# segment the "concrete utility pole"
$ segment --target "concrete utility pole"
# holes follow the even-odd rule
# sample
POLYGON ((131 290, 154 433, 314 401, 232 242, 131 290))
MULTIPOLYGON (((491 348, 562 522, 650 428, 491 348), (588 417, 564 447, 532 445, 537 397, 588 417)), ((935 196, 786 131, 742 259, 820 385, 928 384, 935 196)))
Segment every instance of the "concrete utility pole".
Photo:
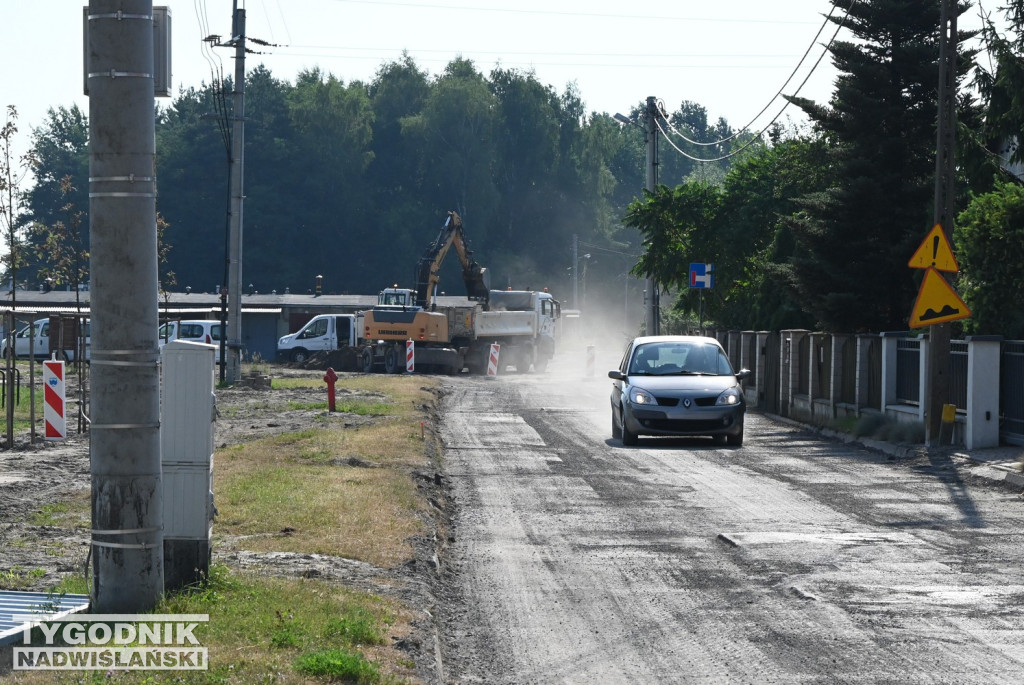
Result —
MULTIPOLYGON (((941 0, 939 46, 938 117, 934 211, 934 224, 941 224, 947 240, 952 245, 953 220, 955 209, 954 182, 955 158, 955 129, 957 14, 951 0, 941 0)), ((942 408, 950 399, 950 323, 929 326, 926 390, 926 445, 938 446, 940 441, 942 408)))
MULTIPOLYGON (((657 184, 658 158, 658 134, 657 119, 660 115, 655 96, 648 96, 646 103, 646 187, 649 192, 654 192, 657 184)), ((646 311, 647 335, 660 335, 660 295, 656 279, 652 276, 647 276, 645 286, 648 294, 646 311)))
POLYGON ((164 591, 162 497, 159 427, 158 272, 157 264, 154 87, 154 28, 152 0, 90 0, 88 12, 88 69, 90 144, 91 361, 90 432, 92 515, 93 608, 98 614, 135 613, 153 608, 164 591))
POLYGON ((234 6, 232 37, 228 44, 235 48, 235 67, 232 115, 232 156, 230 170, 230 190, 231 194, 229 244, 228 312, 226 382, 237 383, 241 377, 242 325, 241 321, 242 265, 244 140, 245 39, 245 9, 239 9, 236 0, 234 6))

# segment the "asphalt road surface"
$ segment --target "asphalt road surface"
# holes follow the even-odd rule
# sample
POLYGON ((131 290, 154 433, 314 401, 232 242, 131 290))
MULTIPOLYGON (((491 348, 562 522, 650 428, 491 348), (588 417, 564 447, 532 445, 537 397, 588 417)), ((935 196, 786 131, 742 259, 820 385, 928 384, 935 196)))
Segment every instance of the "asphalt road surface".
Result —
POLYGON ((1024 683, 1024 503, 1015 491, 974 481, 941 457, 900 462, 749 413, 743 448, 718 447, 705 439, 644 440, 634 449, 611 439, 607 370, 617 364, 617 352, 599 355, 594 376, 588 378, 582 354, 554 360, 547 373, 483 378, 454 377, 444 407, 445 469, 456 507, 452 546, 442 568, 448 596, 443 598, 441 658, 444 682, 455 683, 877 683, 1024 683))

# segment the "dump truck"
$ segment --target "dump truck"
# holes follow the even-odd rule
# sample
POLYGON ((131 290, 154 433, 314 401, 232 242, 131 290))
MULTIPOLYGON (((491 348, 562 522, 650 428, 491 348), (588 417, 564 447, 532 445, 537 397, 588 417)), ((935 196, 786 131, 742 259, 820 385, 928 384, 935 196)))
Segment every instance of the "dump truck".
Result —
POLYGON ((406 369, 407 342, 413 341, 414 363, 416 371, 457 373, 465 369, 472 373, 486 373, 492 345, 497 345, 497 372, 505 372, 512 366, 518 372, 544 372, 555 351, 555 323, 559 317, 560 305, 549 293, 541 291, 490 291, 486 309, 482 303, 468 301, 464 304, 433 305, 429 312, 414 305, 416 292, 411 289, 387 288, 379 294, 380 305, 364 313, 364 342, 359 356, 362 370, 368 372, 398 373, 406 369))
POLYGON ((363 371, 396 373, 406 369, 407 343, 412 340, 415 369, 456 374, 467 368, 472 373, 486 373, 492 344, 498 346, 498 369, 505 370, 512 366, 519 372, 544 371, 555 350, 555 323, 559 317, 560 305, 549 293, 542 291, 489 290, 489 272, 473 260, 459 215, 451 210, 440 233, 418 262, 415 277, 416 289, 393 287, 380 291, 377 305, 364 313, 360 360, 363 371), (439 305, 437 298, 440 266, 453 245, 460 260, 467 299, 465 304, 439 305))

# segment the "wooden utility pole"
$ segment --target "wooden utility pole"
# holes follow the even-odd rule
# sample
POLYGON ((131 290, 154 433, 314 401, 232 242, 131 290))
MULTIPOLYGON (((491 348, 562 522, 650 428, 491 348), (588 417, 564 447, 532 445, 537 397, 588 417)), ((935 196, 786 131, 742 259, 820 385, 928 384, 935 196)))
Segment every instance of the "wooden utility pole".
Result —
MULTIPOLYGON (((957 21, 956 9, 953 0, 941 0, 939 40, 938 114, 934 210, 934 224, 940 224, 948 242, 952 244, 953 221, 955 210, 954 184, 957 21)), ((926 390, 926 445, 939 446, 941 430, 942 408, 950 399, 950 323, 929 326, 926 390)))

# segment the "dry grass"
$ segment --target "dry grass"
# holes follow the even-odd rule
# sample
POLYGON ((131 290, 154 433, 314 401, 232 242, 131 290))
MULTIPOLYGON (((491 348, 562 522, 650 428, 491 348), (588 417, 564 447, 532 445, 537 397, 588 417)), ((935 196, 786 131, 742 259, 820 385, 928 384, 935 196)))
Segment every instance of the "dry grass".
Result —
POLYGON ((375 402, 386 404, 394 413, 375 417, 368 425, 348 429, 334 423, 292 434, 277 436, 218 451, 215 455, 215 493, 220 514, 214 532, 235 538, 237 545, 255 551, 284 551, 342 556, 389 568, 412 558, 411 537, 424 533, 421 515, 423 508, 409 470, 426 465, 426 448, 420 422, 427 420, 425 408, 432 399, 421 377, 374 376, 349 378, 353 392, 376 394, 375 402))
MULTIPOLYGON (((421 431, 433 401, 430 378, 376 375, 343 377, 338 399, 386 405, 387 414, 362 413, 356 428, 332 421, 301 432, 268 438, 216 451, 214 459, 214 488, 220 515, 214 524, 214 544, 230 538, 234 545, 255 551, 286 551, 343 556, 388 568, 412 558, 411 537, 426 533, 423 514, 426 508, 410 471, 428 466, 428 439, 421 431)), ((414 614, 399 601, 349 589, 324 580, 253 576, 214 564, 208 583, 190 592, 172 595, 157 608, 157 613, 209 613, 210 621, 196 636, 210 652, 209 672, 140 672, 115 674, 118 682, 311 683, 350 678, 344 668, 358 667, 365 682, 394 683, 416 682, 415 665, 406 653, 391 645, 410 633, 414 614)), ((33 513, 41 522, 73 527, 82 526, 83 500, 76 496, 33 513)), ((108 674, 100 672, 17 672, 3 675, 15 682, 109 682, 108 674)), ((318 378, 289 380, 289 387, 318 387, 318 378)), ((69 585, 65 591, 82 591, 69 585)))

